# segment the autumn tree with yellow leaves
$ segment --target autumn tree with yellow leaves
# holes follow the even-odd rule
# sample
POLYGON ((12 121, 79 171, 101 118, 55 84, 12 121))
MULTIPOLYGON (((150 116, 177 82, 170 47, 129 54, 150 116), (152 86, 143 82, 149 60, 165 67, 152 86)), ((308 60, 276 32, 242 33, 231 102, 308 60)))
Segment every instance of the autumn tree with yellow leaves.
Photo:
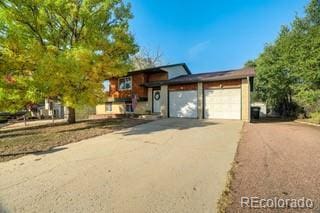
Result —
POLYGON ((75 123, 75 108, 84 105, 95 105, 103 96, 102 81, 110 77, 124 75, 131 68, 130 57, 137 52, 138 48, 129 30, 129 21, 132 17, 129 5, 120 0, 0 0, 0 106, 0 110, 19 110, 31 103, 35 103, 46 98, 61 101, 69 110, 68 123, 75 123))

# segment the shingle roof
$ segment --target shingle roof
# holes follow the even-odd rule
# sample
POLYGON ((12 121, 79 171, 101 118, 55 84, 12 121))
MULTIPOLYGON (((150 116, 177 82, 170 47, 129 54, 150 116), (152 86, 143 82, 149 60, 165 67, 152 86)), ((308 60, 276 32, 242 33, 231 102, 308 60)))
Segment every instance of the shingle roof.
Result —
POLYGON ((171 67, 180 66, 181 66, 185 69, 188 74, 191 74, 191 72, 187 65, 185 64, 187 63, 176 63, 178 64, 173 64, 165 65, 156 67, 148 68, 139 70, 129 71, 132 72, 154 72, 163 70, 164 71, 163 69, 171 67))
POLYGON ((207 82, 225 80, 240 79, 248 77, 252 77, 255 76, 255 72, 254 68, 243 68, 241 69, 230 70, 224 71, 220 71, 204 73, 195 74, 178 76, 178 77, 166 81, 150 82, 145 84, 145 86, 150 87, 165 85, 182 84, 190 83, 203 82, 207 82))

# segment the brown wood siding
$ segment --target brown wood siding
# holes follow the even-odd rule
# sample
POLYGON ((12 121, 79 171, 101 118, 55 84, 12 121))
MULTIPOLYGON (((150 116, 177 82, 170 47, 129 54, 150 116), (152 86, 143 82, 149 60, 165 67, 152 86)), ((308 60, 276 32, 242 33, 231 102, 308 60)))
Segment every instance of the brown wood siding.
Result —
POLYGON ((181 84, 177 85, 170 85, 168 88, 169 91, 173 91, 188 90, 197 90, 197 84, 181 84))
POLYGON ((147 97, 147 88, 143 87, 145 86, 141 86, 144 82, 145 84, 145 77, 146 77, 144 73, 138 73, 133 75, 132 76, 132 89, 130 90, 119 90, 118 85, 118 79, 120 78, 114 78, 110 79, 110 91, 106 93, 107 98, 108 97, 117 98, 131 98, 133 93, 134 94, 138 95, 138 97, 147 97))
POLYGON ((125 90, 119 91, 118 88, 118 78, 113 78, 108 81, 110 81, 110 85, 109 92, 106 93, 107 98, 108 97, 117 98, 127 98, 131 97, 131 90, 125 90))
POLYGON ((139 73, 137 74, 132 75, 132 90, 133 94, 139 95, 137 96, 139 97, 148 97, 147 88, 141 85, 146 82, 146 75, 143 73, 139 73))
POLYGON ((213 82, 209 82, 203 83, 203 88, 206 89, 210 89, 227 88, 240 88, 241 86, 241 79, 238 79, 234 80, 218 81, 213 82))
POLYGON ((168 78, 168 73, 166 72, 160 72, 158 73, 154 73, 146 74, 148 79, 146 80, 149 82, 159 81, 163 80, 167 80, 168 78))

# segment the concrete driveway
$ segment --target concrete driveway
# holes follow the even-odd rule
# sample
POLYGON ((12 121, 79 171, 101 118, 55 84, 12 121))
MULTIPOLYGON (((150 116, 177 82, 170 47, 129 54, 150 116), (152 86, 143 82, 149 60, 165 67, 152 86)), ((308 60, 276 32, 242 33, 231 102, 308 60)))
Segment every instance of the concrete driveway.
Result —
POLYGON ((164 119, 90 139, 77 143, 57 148, 50 153, 46 153, 39 155, 30 155, 8 162, 0 163, 0 212, 142 212, 214 212, 217 200, 224 188, 227 172, 231 166, 239 139, 242 126, 242 121, 202 121, 190 119, 164 119))

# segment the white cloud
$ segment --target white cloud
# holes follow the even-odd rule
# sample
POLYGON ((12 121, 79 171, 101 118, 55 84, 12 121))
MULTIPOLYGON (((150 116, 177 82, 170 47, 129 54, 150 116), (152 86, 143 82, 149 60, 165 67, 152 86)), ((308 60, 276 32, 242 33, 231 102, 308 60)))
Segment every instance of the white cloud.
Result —
POLYGON ((210 40, 206 40, 208 41, 203 41, 196 44, 189 49, 188 52, 189 57, 195 57, 208 48, 211 42, 210 40))

